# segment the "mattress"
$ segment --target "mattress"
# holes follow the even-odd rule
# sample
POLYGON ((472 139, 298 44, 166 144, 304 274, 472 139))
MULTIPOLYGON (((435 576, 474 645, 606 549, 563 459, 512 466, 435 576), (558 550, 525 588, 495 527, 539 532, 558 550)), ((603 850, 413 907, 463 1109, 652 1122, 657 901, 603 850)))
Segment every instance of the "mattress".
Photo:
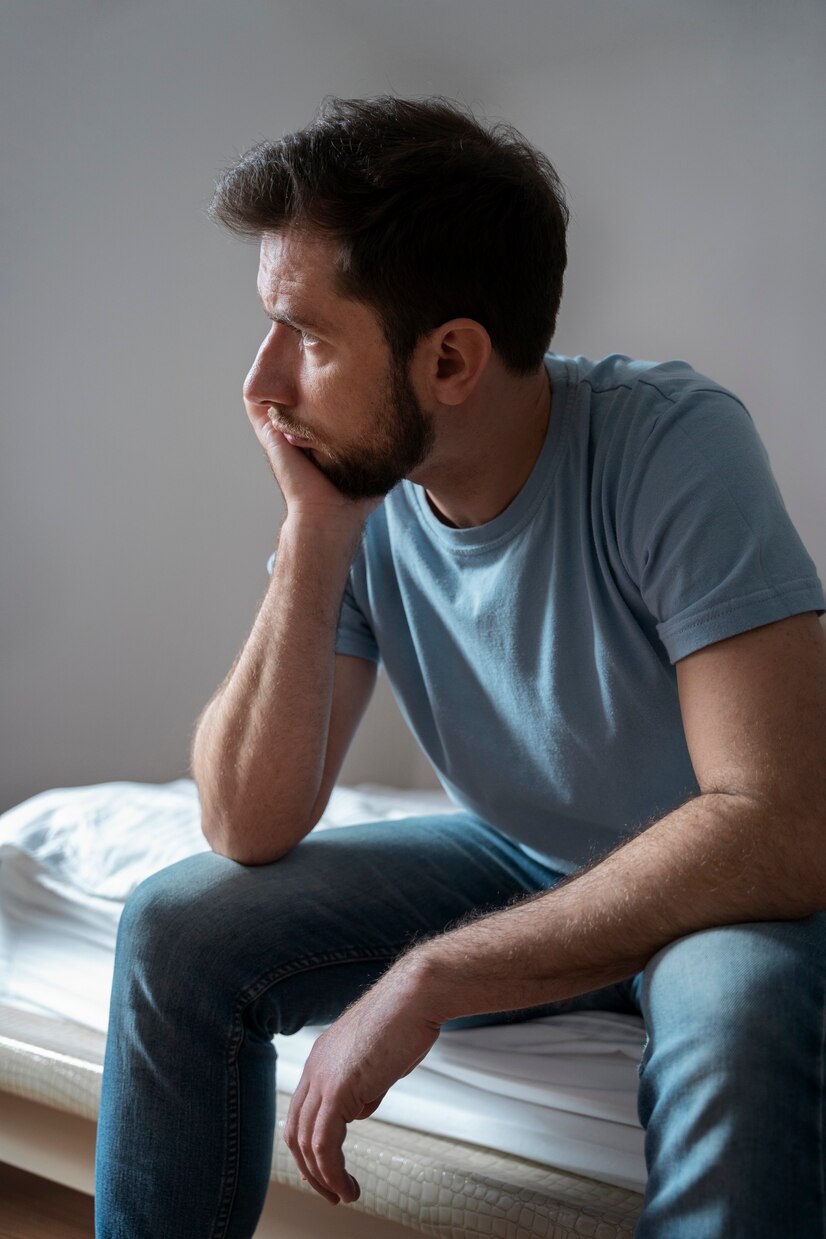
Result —
MULTIPOLYGON (((351 1126, 345 1142, 346 1162, 361 1184, 362 1196, 350 1209, 399 1223, 412 1231, 449 1239, 535 1239, 575 1239, 585 1235, 598 1239, 630 1239, 642 1204, 639 1194, 478 1147, 400 1127, 372 1118, 351 1126)), ((105 1040, 104 1034, 70 1022, 26 1012, 0 1002, 0 1090, 35 1103, 93 1120, 97 1117, 105 1040)), ((271 1179, 311 1195, 280 1137, 289 1097, 278 1093, 279 1121, 271 1179)))
MULTIPOLYGON (((588 1208, 588 1192, 610 1194, 600 1204, 615 1210, 610 1224, 623 1227, 638 1209, 645 1178, 643 1135, 636 1118, 637 1067, 644 1039, 641 1019, 631 1016, 589 1011, 501 1026, 444 1031, 424 1062, 390 1091, 373 1118, 350 1128, 348 1150, 359 1179, 415 1164, 419 1191, 431 1171, 437 1181, 447 1165, 482 1198, 495 1180, 501 1201, 540 1190, 561 1175, 579 1205, 588 1208), (481 1158, 486 1168, 477 1183, 473 1158, 481 1158)), ((140 880, 168 864, 208 847, 200 831, 197 789, 190 779, 160 786, 122 783, 44 792, 0 817, 0 1000, 6 1023, 0 1023, 0 1085, 31 1097, 37 1072, 51 1080, 47 1104, 52 1104, 67 1080, 83 1080, 86 1112, 95 1113, 117 926, 124 901, 140 880), (27 1054, 35 1054, 27 1072, 27 1093, 12 1082, 27 1054), (27 1018, 40 1030, 36 1036, 24 1033, 27 1018), (84 1047, 82 1055, 71 1053, 72 1038, 84 1047), (37 1052, 37 1037, 49 1043, 37 1052), (16 1018, 18 1036, 8 1034, 16 1018)), ((442 793, 415 793, 365 786, 335 789, 319 829, 451 808, 442 793)), ((306 1028, 293 1037, 277 1037, 279 1091, 287 1094, 295 1087, 318 1028, 306 1028)), ((273 1177, 292 1180, 288 1153, 279 1140, 273 1177)), ((556 1183, 553 1209, 566 1207, 556 1183)), ((565 1233, 539 1229, 521 1234, 565 1233)), ((280 1122, 287 1110, 281 1098, 280 1122)))

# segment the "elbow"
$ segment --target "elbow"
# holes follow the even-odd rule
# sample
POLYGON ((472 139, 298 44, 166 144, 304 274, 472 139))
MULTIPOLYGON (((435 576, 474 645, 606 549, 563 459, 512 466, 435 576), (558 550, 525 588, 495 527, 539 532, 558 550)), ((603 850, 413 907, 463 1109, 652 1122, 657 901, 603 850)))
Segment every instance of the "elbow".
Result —
POLYGON ((292 847, 276 849, 251 850, 240 845, 226 847, 210 842, 210 847, 215 854, 225 857, 245 867, 258 867, 276 863, 291 851, 292 847))
POLYGON ((286 855, 311 829, 317 819, 312 812, 313 807, 292 797, 284 799, 274 797, 261 800, 247 789, 227 785, 226 779, 220 782, 214 778, 199 783, 201 814, 201 831, 213 852, 246 866, 258 866, 274 863, 286 855))
POLYGON ((202 818, 202 833, 213 852, 246 867, 255 867, 275 863, 288 854, 307 831, 297 833, 294 828, 288 831, 270 822, 265 831, 250 822, 239 823, 237 819, 231 822, 206 816, 202 818))

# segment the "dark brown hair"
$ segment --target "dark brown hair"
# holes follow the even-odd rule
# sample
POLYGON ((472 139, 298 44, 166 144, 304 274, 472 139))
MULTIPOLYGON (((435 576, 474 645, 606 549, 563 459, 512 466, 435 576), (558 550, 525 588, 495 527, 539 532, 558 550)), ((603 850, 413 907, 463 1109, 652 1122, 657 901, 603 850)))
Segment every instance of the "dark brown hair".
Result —
POLYGON ((300 131, 254 146, 220 178, 208 213, 238 235, 256 237, 292 224, 330 236, 338 243, 337 290, 374 308, 395 359, 406 363, 421 335, 455 317, 470 317, 484 326, 502 363, 516 375, 536 372, 553 335, 565 272, 568 213, 562 186, 551 162, 512 127, 501 122, 487 128, 459 104, 441 97, 413 100, 384 96, 370 99, 326 98, 311 123, 300 131))

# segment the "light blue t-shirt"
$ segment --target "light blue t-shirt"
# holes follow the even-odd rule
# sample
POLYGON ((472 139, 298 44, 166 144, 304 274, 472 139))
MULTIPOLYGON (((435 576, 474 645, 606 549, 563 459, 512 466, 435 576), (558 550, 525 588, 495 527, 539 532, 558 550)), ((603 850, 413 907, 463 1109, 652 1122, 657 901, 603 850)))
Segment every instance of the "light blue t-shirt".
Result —
POLYGON ((479 527, 455 529, 437 520, 421 487, 405 480, 370 517, 343 598, 336 650, 383 663, 403 713, 453 801, 569 872, 610 849, 628 834, 669 812, 699 791, 685 741, 673 663, 705 645, 802 611, 826 609, 818 574, 788 515, 752 418, 737 398, 680 360, 659 364, 613 355, 596 362, 548 353, 545 360, 552 382, 552 409, 544 445, 526 484, 503 513, 479 527))

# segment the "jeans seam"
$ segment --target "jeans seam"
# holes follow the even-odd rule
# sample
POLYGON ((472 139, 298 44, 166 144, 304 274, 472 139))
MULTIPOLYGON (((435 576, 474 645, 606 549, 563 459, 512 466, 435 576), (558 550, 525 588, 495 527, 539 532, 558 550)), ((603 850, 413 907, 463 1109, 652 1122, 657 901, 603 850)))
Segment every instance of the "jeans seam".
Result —
POLYGON ((219 1203, 211 1239, 224 1239, 231 1217, 237 1188, 239 1156, 238 1141, 240 1106, 240 1088, 238 1070, 238 1055, 243 1037, 243 1011, 275 984, 289 977, 334 963, 354 963, 395 959, 408 943, 402 943, 394 950, 386 948, 345 948, 305 957, 270 970, 240 993, 233 1013, 227 1063, 229 1086, 227 1101, 227 1154, 222 1176, 224 1187, 219 1203))

